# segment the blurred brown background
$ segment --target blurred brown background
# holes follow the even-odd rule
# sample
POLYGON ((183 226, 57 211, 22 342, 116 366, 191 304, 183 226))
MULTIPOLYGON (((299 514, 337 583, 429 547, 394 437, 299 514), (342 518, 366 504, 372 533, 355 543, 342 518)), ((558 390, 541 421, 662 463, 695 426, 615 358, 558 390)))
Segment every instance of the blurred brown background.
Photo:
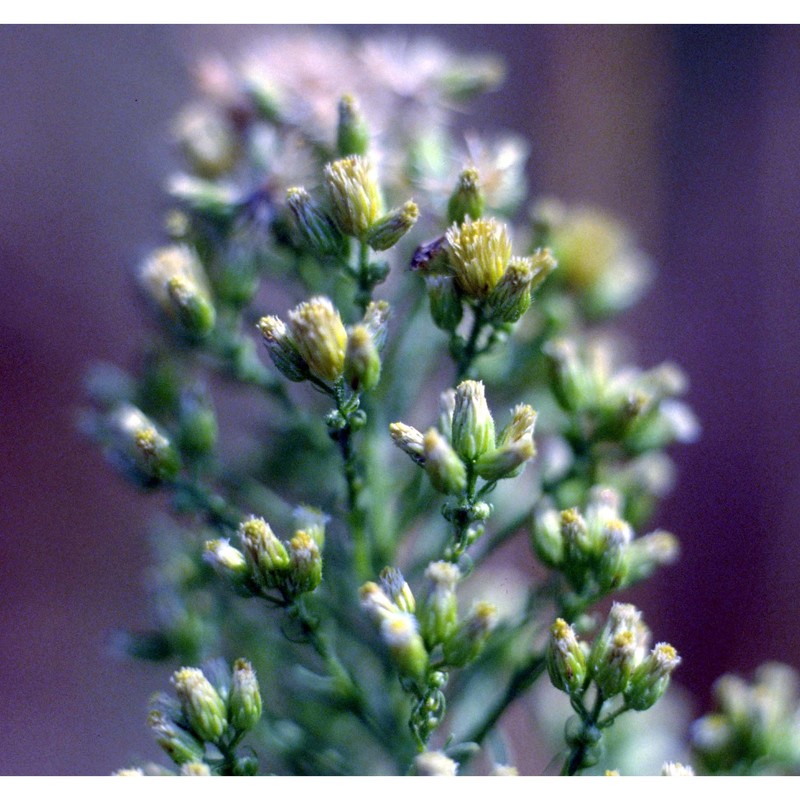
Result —
MULTIPOLYGON (((629 221, 661 269, 655 287, 622 324, 638 341, 638 362, 646 367, 670 358, 685 366, 694 384, 689 398, 705 427, 700 443, 678 449, 679 484, 655 521, 680 535, 685 550, 680 565, 661 573, 637 597, 659 637, 674 642, 685 658, 678 677, 704 708, 712 679, 726 669, 747 672, 769 657, 800 665, 800 627, 795 623, 800 591, 800 435, 800 314, 800 31, 793 27, 469 27, 403 30, 438 35, 461 51, 484 50, 503 55, 510 69, 506 88, 480 102, 466 123, 483 129, 498 121, 532 140, 532 191, 605 206, 629 221)), ((148 247, 158 243, 162 208, 159 190, 172 158, 166 133, 171 118, 191 92, 189 64, 210 49, 234 55, 241 44, 278 30, 202 27, 8 27, 0 28, 0 465, 0 774, 106 774, 138 756, 159 757, 143 723, 147 697, 167 681, 168 669, 117 662, 108 656, 108 631, 147 623, 142 577, 149 559, 143 524, 159 505, 124 485, 74 429, 84 370, 96 358, 129 364, 142 329, 130 270, 148 247)))

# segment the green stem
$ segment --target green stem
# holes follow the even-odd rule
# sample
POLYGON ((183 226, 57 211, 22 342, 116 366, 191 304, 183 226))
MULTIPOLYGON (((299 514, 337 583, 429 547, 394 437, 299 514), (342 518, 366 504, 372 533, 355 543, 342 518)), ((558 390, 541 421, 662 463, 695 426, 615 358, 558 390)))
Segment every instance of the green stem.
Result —
POLYGON ((465 345, 458 358, 457 363, 456 384, 465 379, 477 354, 477 345, 484 323, 484 316, 482 307, 479 305, 474 308, 474 313, 471 331, 465 345))
POLYGON ((393 737, 380 726, 369 710, 363 693, 350 672, 340 660, 321 627, 319 619, 309 613, 301 596, 291 608, 301 624, 304 634, 324 664, 346 704, 365 727, 390 754, 393 750, 393 737))
POLYGON ((572 744, 561 772, 562 775, 573 776, 583 769, 585 760, 591 744, 590 732, 594 730, 599 740, 599 733, 596 728, 605 700, 602 693, 598 692, 591 711, 586 711, 582 700, 579 700, 578 708, 581 714, 582 722, 581 732, 576 741, 572 744))
POLYGON ((339 445, 343 463, 345 481, 347 488, 348 522, 353 548, 353 566, 357 577, 361 580, 369 579, 372 571, 369 543, 367 533, 367 515, 364 507, 363 496, 364 481, 360 471, 357 454, 353 442, 352 415, 354 411, 352 402, 345 400, 343 386, 336 385, 334 395, 338 410, 346 422, 344 427, 335 432, 335 438, 339 445))
POLYGON ((359 244, 359 256, 357 280, 358 284, 355 300, 363 315, 366 311, 367 307, 371 301, 371 297, 374 286, 370 277, 369 268, 369 247, 363 240, 359 244))

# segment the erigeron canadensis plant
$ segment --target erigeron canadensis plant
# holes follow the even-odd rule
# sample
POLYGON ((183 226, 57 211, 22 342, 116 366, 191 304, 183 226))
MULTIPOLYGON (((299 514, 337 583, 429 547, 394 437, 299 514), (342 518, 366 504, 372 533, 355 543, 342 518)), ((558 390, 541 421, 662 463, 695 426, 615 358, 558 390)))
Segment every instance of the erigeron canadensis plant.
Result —
MULTIPOLYGON (((502 72, 492 59, 458 59, 437 43, 366 42, 358 47, 294 36, 235 66, 212 60, 199 69, 201 99, 179 115, 174 132, 186 166, 170 179, 164 242, 140 264, 140 286, 156 323, 133 374, 102 366, 92 373, 87 428, 130 482, 161 496, 172 517, 155 531, 159 562, 153 572, 154 627, 119 640, 127 655, 173 663, 172 692, 155 695, 147 721, 172 768, 143 763, 119 774, 514 774, 514 743, 504 739, 501 722, 507 709, 545 675, 570 704, 558 757, 562 774, 615 770, 614 723, 657 707, 682 659, 670 643, 654 643, 638 608, 618 601, 603 615, 597 606, 678 558, 678 539, 666 531, 641 532, 672 477, 667 447, 693 439, 699 426, 682 399, 688 380, 672 363, 641 370, 615 363, 614 351, 595 326, 634 304, 648 284, 653 268, 621 225, 600 213, 528 197, 524 177, 525 145, 511 137, 483 138, 455 130, 452 110, 498 83, 502 72), (522 603, 505 608, 487 580, 489 556, 514 537, 527 538, 542 570, 515 576, 522 603), (246 419, 230 411, 233 394, 249 403, 246 419)), ((720 711, 694 725, 691 760, 697 771, 746 773, 798 769, 800 757, 795 676, 780 667, 762 669, 753 688, 730 677, 719 684, 720 711)), ((677 741, 661 774, 693 774, 677 741)))

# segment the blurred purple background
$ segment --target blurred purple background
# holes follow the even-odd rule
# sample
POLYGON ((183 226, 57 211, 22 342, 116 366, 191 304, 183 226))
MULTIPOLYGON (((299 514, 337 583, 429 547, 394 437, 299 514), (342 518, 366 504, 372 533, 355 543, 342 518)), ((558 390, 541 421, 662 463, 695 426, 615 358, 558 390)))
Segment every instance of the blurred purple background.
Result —
MULTIPOLYGON (((685 550, 680 565, 659 574, 637 597, 659 637, 675 643, 685 660, 678 677, 704 708, 712 680, 724 670, 750 671, 764 659, 781 659, 800 667, 800 627, 796 622, 800 589, 800 401, 800 32, 797 28, 497 27, 412 29, 444 38, 456 49, 493 51, 506 59, 510 72, 504 90, 481 101, 467 123, 484 128, 494 119, 532 140, 532 192, 603 206, 628 220, 661 270, 652 292, 620 325, 637 339, 638 362, 645 367, 671 358, 684 366, 693 380, 689 399, 705 427, 699 443, 677 449, 678 485, 655 522, 679 534, 685 550)), ((85 367, 96 358, 129 365, 142 332, 130 268, 159 237, 162 207, 160 189, 172 157, 166 133, 172 116, 191 95, 190 63, 211 49, 227 54, 268 31, 225 27, 7 27, 0 28, 0 278, 0 446, 2 453, 0 524, 0 774, 106 774, 140 756, 159 758, 143 722, 148 696, 165 683, 170 670, 112 660, 106 646, 109 630, 148 622, 141 580, 149 558, 143 528, 160 500, 144 500, 119 480, 74 428, 85 367)))

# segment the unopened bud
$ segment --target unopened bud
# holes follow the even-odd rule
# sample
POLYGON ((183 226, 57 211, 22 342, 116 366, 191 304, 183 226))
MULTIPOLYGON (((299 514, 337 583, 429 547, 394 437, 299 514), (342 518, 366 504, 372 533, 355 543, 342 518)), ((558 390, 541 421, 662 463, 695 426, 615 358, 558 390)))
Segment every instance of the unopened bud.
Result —
POLYGON ((234 664, 229 698, 228 702, 230 723, 237 731, 246 731, 252 729, 259 722, 262 712, 262 702, 257 678, 250 662, 244 659, 239 659, 234 664))
POLYGON ((297 530, 301 530, 310 535, 315 542, 318 548, 322 551, 325 541, 325 532, 329 517, 318 509, 309 506, 301 505, 296 508, 293 513, 294 522, 297 530))
POLYGON ((531 535, 532 542, 536 555, 545 566, 556 568, 560 567, 563 561, 564 553, 564 546, 561 528, 560 515, 555 509, 547 508, 537 512, 534 517, 531 535))
POLYGON ((459 625, 451 637, 444 643, 443 652, 446 663, 455 667, 461 667, 473 661, 480 653, 489 635, 496 625, 498 617, 497 609, 494 605, 484 602, 477 602, 469 614, 459 625))
POLYGON ((649 577, 657 567, 674 564, 680 553, 680 545, 677 537, 667 531, 655 531, 632 541, 628 549, 628 583, 634 583, 649 577))
POLYGON ((477 169, 472 166, 463 170, 459 176, 456 186, 448 201, 448 216, 450 223, 456 223, 460 225, 468 217, 475 221, 483 215, 485 204, 485 199, 480 184, 480 177, 477 169))
POLYGON ((157 743, 167 754, 174 763, 179 764, 202 761, 204 754, 204 746, 192 733, 178 726, 162 712, 158 710, 153 710, 148 714, 147 723, 155 737, 157 743))
POLYGON ((380 628, 381 636, 388 647, 394 663, 401 675, 417 680, 423 680, 428 666, 428 655, 423 641, 417 629, 417 622, 414 616, 399 611, 383 620, 380 628))
POLYGON ((512 442, 507 443, 481 456, 476 463, 476 473, 487 481, 494 481, 502 479, 516 477, 527 462, 535 456, 536 450, 532 436, 528 435, 512 442))
POLYGON ((594 669, 593 678, 599 689, 605 698, 611 698, 626 690, 634 667, 636 651, 636 638, 634 632, 630 630, 624 630, 613 636, 602 660, 593 662, 594 669))
POLYGON ((520 319, 530 306, 531 302, 531 287, 534 276, 533 262, 530 258, 515 257, 510 260, 508 266, 501 279, 489 295, 487 299, 488 316, 494 321, 501 323, 513 323, 520 319))
POLYGON ((550 629, 550 639, 547 654, 547 667, 553 685, 560 690, 570 694, 581 691, 586 677, 586 663, 585 656, 572 627, 559 617, 550 629))
POLYGON ((455 587, 462 574, 456 565, 443 561, 429 563, 424 575, 432 584, 431 590, 419 614, 422 634, 427 645, 431 649, 437 645, 446 642, 454 632, 458 624, 458 607, 455 587))
POLYGON ((227 716, 225 703, 200 669, 186 667, 174 672, 172 679, 181 707, 189 725, 195 734, 204 741, 217 742, 227 728, 227 716))
POLYGON ((339 313, 327 297, 316 297, 300 304, 289 313, 289 327, 298 351, 313 375, 323 381, 335 382, 342 374, 344 363, 347 334, 339 313))
POLYGON ((628 550, 632 535, 630 526, 622 520, 614 519, 603 525, 600 537, 600 554, 596 564, 595 575, 599 585, 605 591, 619 587, 628 574, 628 550))
POLYGON ((441 275, 436 274, 424 276, 429 300, 431 317, 435 325, 439 328, 446 331, 454 331, 458 326, 463 316, 463 307, 461 298, 456 287, 455 278, 451 275, 441 275))
POLYGON ((345 355, 344 368, 345 378, 352 389, 357 392, 370 390, 376 386, 380 378, 381 364, 378 351, 367 327, 362 324, 352 328, 348 335, 345 355))
POLYGON ((239 528, 239 535, 243 546, 246 559, 253 576, 263 588, 268 589, 278 588, 284 585, 290 566, 290 558, 284 545, 275 535, 269 525, 261 518, 253 517, 241 524, 239 528))
POLYGON ((414 596, 402 573, 399 569, 391 567, 385 567, 380 574, 380 583, 381 587, 387 596, 392 600, 399 610, 410 614, 414 614, 416 609, 416 604, 414 596))
POLYGON ((289 550, 290 566, 288 580, 289 589, 292 594, 299 594, 314 591, 321 581, 322 573, 322 557, 320 551, 312 537, 303 531, 298 531, 289 542, 289 550))
POLYGON ((248 579, 250 572, 244 554, 229 544, 229 539, 218 539, 205 542, 203 558, 219 576, 228 581, 235 587, 241 587, 248 579))
POLYGON ((154 251, 145 261, 141 268, 140 277, 142 284, 164 313, 188 334, 200 338, 209 334, 215 324, 215 314, 203 268, 196 254, 185 245, 174 245, 154 251))
POLYGON ((679 666, 681 659, 674 647, 666 643, 660 643, 655 646, 651 652, 636 668, 631 676, 630 683, 625 693, 625 700, 628 706, 636 710, 645 710, 651 707, 665 692, 669 684, 671 673, 679 666))
POLYGON ((287 204, 292 214, 298 229, 305 239, 317 253, 324 255, 337 254, 343 252, 345 241, 333 221, 312 199, 307 191, 301 187, 292 187, 287 190, 287 204))
POLYGON ((399 609, 382 588, 374 582, 367 582, 361 588, 359 592, 361 607, 374 622, 378 624, 398 613, 399 609))
POLYGON ((341 98, 338 108, 337 149, 340 156, 362 155, 367 153, 369 142, 369 131, 357 101, 352 95, 346 95, 341 98))
POLYGON ((414 201, 408 201, 402 207, 394 209, 376 221, 370 228, 365 240, 374 251, 385 251, 397 244, 404 235, 409 232, 419 217, 419 209, 414 201))
POLYGON ((418 465, 425 466, 425 460, 424 435, 417 429, 400 422, 396 422, 389 425, 391 438, 395 445, 412 458, 418 465))
POLYGON ((425 460, 424 465, 432 484, 436 490, 445 494, 457 495, 464 491, 467 479, 465 465, 444 437, 435 429, 431 427, 423 437, 424 456, 425 460))
POLYGON ((455 395, 455 405, 453 415, 451 444, 460 457, 466 461, 474 461, 484 454, 493 450, 495 446, 495 431, 494 422, 486 401, 483 382, 468 380, 458 385, 455 395))
POLYGON ((368 304, 361 323, 369 332, 378 351, 382 351, 386 341, 388 328, 388 321, 391 314, 391 310, 388 302, 383 300, 378 301, 372 301, 368 304))
POLYGON ((285 377, 294 382, 300 382, 308 379, 309 375, 308 366, 301 355, 294 339, 284 322, 275 316, 267 316, 260 319, 257 327, 261 333, 269 355, 274 365, 285 377))
POLYGON ((171 315, 187 334, 200 338, 207 336, 213 328, 215 323, 215 310, 207 294, 190 280, 182 276, 174 276, 167 281, 167 294, 171 308, 171 315))

